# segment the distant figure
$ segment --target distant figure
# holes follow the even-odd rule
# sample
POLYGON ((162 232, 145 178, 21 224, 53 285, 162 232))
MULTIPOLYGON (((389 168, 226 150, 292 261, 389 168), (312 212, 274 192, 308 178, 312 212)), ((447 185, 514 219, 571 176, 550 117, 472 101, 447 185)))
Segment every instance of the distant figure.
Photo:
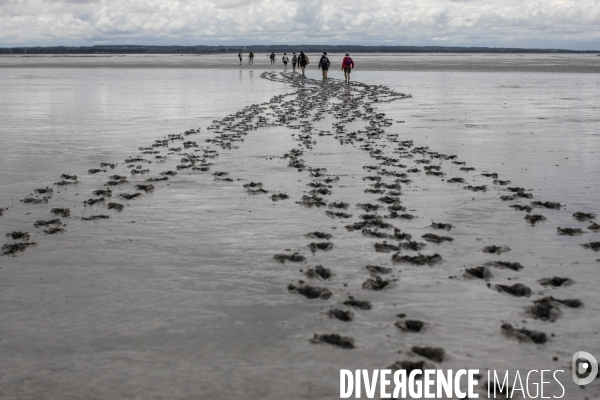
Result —
POLYGON ((252 51, 250 51, 249 56, 249 64, 253 64, 253 61, 254 55, 252 51))
POLYGON ((292 63, 293 69, 293 73, 295 73, 297 62, 298 64, 298 57, 297 57, 295 52, 293 52, 292 63))
POLYGON ((239 59, 240 63, 241 66, 242 62, 242 53, 241 50, 238 54, 239 59))
POLYGON ((318 68, 322 69, 323 80, 327 80, 327 75, 330 64, 330 60, 328 59, 327 54, 328 53, 324 52, 319 62, 318 68))
POLYGON ((287 65, 289 61, 289 59, 285 52, 282 58, 282 61, 284 65, 284 70, 287 71, 287 65))
POLYGON ((298 59, 298 64, 301 69, 302 73, 302 77, 305 77, 305 69, 309 62, 308 57, 301 51, 299 56, 298 59))
POLYGON ((350 74, 352 70, 354 67, 354 63, 352 59, 349 55, 347 52, 342 62, 342 69, 344 72, 345 79, 349 84, 350 80, 350 74))
POLYGON ((273 51, 270 56, 271 61, 271 65, 274 65, 275 61, 275 54, 273 51))

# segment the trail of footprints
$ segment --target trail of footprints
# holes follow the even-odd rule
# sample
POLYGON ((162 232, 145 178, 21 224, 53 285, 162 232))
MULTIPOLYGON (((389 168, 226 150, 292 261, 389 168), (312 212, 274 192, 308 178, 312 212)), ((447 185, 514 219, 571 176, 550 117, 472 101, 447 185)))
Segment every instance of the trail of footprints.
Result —
MULTIPOLYGON (((439 179, 464 190, 483 192, 490 190, 487 185, 466 185, 465 177, 449 175, 448 171, 471 172, 477 170, 457 160, 457 156, 438 153, 426 147, 415 146, 412 140, 403 140, 385 130, 394 123, 375 109, 377 103, 390 102, 410 97, 383 87, 354 82, 349 85, 331 79, 325 83, 311 79, 297 80, 291 74, 264 72, 261 78, 286 83, 298 89, 295 93, 276 96, 266 103, 249 106, 213 124, 208 128, 214 135, 203 144, 191 140, 201 129, 194 129, 157 140, 147 147, 139 147, 140 155, 124 159, 127 172, 115 173, 121 164, 105 163, 88 170, 88 176, 103 175, 106 179, 104 185, 92 191, 89 198, 83 200, 85 215, 75 215, 67 208, 52 208, 47 218, 37 220, 32 227, 47 235, 66 233, 64 221, 70 218, 92 221, 108 219, 113 212, 120 212, 133 200, 159 189, 160 185, 180 173, 210 173, 215 180, 231 182, 236 180, 226 171, 211 171, 220 153, 215 148, 231 150, 252 131, 265 127, 282 126, 299 131, 293 135, 299 146, 283 155, 289 166, 312 177, 308 194, 294 201, 301 206, 312 208, 330 218, 347 220, 346 229, 364 237, 382 239, 374 244, 373 252, 390 253, 390 263, 433 267, 443 262, 444 243, 453 242, 452 225, 433 221, 430 232, 417 239, 393 224, 419 217, 407 212, 400 199, 403 185, 408 185, 415 179, 439 179), (323 168, 308 165, 302 156, 313 149, 319 136, 331 135, 342 144, 351 144, 368 153, 375 163, 364 167, 364 192, 373 195, 372 202, 353 205, 340 200, 331 201, 341 177, 330 174, 323 168), (336 118, 331 131, 318 131, 312 124, 323 119, 326 115, 336 118), (179 165, 173 170, 158 171, 153 168, 179 157, 179 165), (356 121, 364 121, 364 129, 348 132, 346 125, 356 121)), ((288 286, 289 293, 336 303, 326 312, 330 318, 349 323, 376 306, 359 297, 362 290, 384 291, 393 289, 397 280, 391 267, 376 265, 364 266, 365 282, 345 299, 337 299, 325 283, 336 280, 336 272, 325 266, 319 265, 302 269, 302 277, 288 286)), ((482 172, 481 176, 490 179, 503 201, 529 201, 528 204, 510 203, 510 207, 525 213, 524 222, 532 225, 547 224, 547 217, 533 213, 536 209, 559 210, 565 206, 555 202, 531 201, 533 194, 527 189, 510 185, 511 180, 501 180, 496 173, 482 172)), ((524 268, 520 263, 497 259, 511 249, 501 245, 490 245, 480 249, 494 259, 482 265, 464 269, 464 280, 483 281, 491 288, 495 270, 508 269, 517 272, 524 268)), ((526 313, 534 318, 554 322, 565 309, 583 307, 581 301, 546 296, 525 304, 526 313)), ((410 359, 397 361, 389 368, 410 370, 425 368, 444 361, 446 354, 444 349, 434 344, 427 347, 410 347, 410 359)), ((31 207, 55 201, 55 189, 78 185, 80 177, 64 173, 52 187, 39 188, 21 201, 31 207)), ((2 256, 16 256, 36 244, 28 231, 6 233, 8 242, 2 246, 2 256)), ((501 322, 500 333, 520 341, 541 344, 549 340, 546 334, 501 322)), ((576 236, 600 230, 596 215, 577 211, 573 216, 577 221, 588 224, 587 228, 556 228, 559 235, 576 236)), ((349 349, 359 345, 353 338, 334 333, 316 333, 309 342, 349 349)), ((336 251, 330 233, 315 231, 307 234, 307 251, 316 252, 336 251)), ((275 202, 290 200, 290 195, 266 188, 258 181, 242 185, 249 194, 275 202)), ((395 316, 397 328, 408 335, 418 334, 431 326, 430 322, 411 319, 400 313, 395 316)), ((496 284, 492 287, 501 293, 526 299, 535 294, 531 288, 518 283, 511 285, 496 284)), ((300 252, 285 252, 273 256, 278 262, 305 263, 307 258, 300 252)), ((575 283, 567 277, 546 277, 538 282, 544 287, 564 287, 575 283)), ((600 241, 590 241, 581 245, 587 250, 600 251, 600 241)), ((0 207, 0 216, 11 210, 0 207)))

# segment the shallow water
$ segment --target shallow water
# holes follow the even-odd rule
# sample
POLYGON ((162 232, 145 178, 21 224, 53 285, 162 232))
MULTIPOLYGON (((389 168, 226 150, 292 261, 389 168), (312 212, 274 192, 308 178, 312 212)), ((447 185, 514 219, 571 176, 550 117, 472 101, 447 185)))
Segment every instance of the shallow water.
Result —
MULTIPOLYGON (((1 338, 0 393, 3 398, 243 398, 338 398, 339 368, 382 368, 402 359, 419 359, 409 353, 412 345, 444 346, 447 356, 440 368, 564 369, 569 398, 595 397, 600 392, 596 383, 581 391, 569 383, 571 354, 581 349, 598 355, 597 253, 580 247, 580 243, 598 240, 598 232, 575 237, 557 236, 556 227, 587 227, 570 216, 575 211, 598 213, 598 117, 600 77, 590 74, 355 72, 354 79, 370 84, 382 84, 414 97, 376 107, 396 122, 387 132, 439 152, 453 154, 477 170, 465 172, 446 161, 447 178, 460 175, 473 185, 488 184, 488 192, 474 193, 421 173, 403 188, 402 203, 417 219, 393 223, 416 238, 429 231, 431 221, 453 223, 452 244, 428 244, 423 253, 440 252, 445 262, 433 268, 391 264, 391 254, 373 252, 375 240, 344 229, 348 221, 328 218, 321 209, 304 208, 295 203, 309 190, 307 174, 288 167, 281 155, 298 146, 297 131, 277 126, 250 132, 238 149, 220 150, 210 171, 228 171, 238 182, 215 181, 213 175, 182 172, 150 193, 130 202, 122 213, 103 210, 101 206, 82 207, 91 190, 101 188, 107 174, 88 176, 85 172, 103 162, 119 162, 166 135, 201 127, 201 134, 189 137, 199 143, 215 135, 206 129, 211 123, 250 104, 266 102, 274 95, 295 92, 287 84, 261 79, 258 72, 225 70, 127 69, 3 69, 2 74, 0 176, 0 207, 11 206, 0 220, 3 231, 28 230, 39 245, 14 258, 0 257, 1 338), (271 256, 293 248, 308 256, 309 265, 324 264, 336 273, 335 280, 316 284, 329 287, 335 295, 329 300, 309 300, 287 291, 287 283, 301 279, 305 264, 278 264, 271 256), (533 209, 549 218, 533 227, 498 197, 505 192, 479 173, 496 172, 513 185, 533 189, 534 200, 557 201, 567 205, 563 210, 533 209), (514 298, 461 275, 465 266, 473 267, 491 259, 518 261, 526 268, 519 272, 495 269, 492 284, 519 281, 536 292, 528 299, 514 298), (524 307, 543 295, 583 300, 585 308, 566 309, 555 323, 537 321, 525 315, 524 307), (73 216, 108 213, 112 219, 94 222, 65 218, 67 234, 45 235, 31 225, 38 219, 50 219, 50 207, 70 207, 73 216), (62 173, 77 174, 82 183, 59 191, 47 205, 25 205, 18 202, 36 189, 59 181, 62 173), (362 290, 366 264, 389 265, 398 279, 390 289, 378 292, 362 290), (374 303, 373 311, 355 311, 356 320, 350 323, 330 319, 323 313, 347 298, 347 293, 374 303), (499 335, 502 321, 555 335, 544 345, 522 344, 499 335), (349 351, 307 342, 313 334, 330 332, 354 337, 358 348, 349 351), (305 233, 317 230, 333 233, 334 251, 310 254, 305 233), (399 312, 428 323, 425 333, 407 335, 393 325, 399 312), (556 289, 542 288, 536 280, 557 275, 573 278, 575 285, 556 289), (482 246, 507 244, 512 250, 500 257, 481 253, 482 246), (252 196, 241 185, 259 180, 270 193, 252 196), (273 202, 271 192, 288 193, 290 200, 273 202)), ((310 165, 327 168, 327 173, 341 175, 328 199, 348 202, 354 218, 364 213, 353 205, 374 201, 379 196, 365 194, 364 166, 378 163, 365 152, 327 136, 316 136, 314 149, 301 157, 310 165)), ((164 164, 150 164, 151 171, 173 169, 180 157, 175 156, 164 164)), ((113 172, 125 176, 129 171, 121 163, 113 172)), ((331 131, 330 117, 317 125, 331 131)), ((414 160, 401 160, 412 167, 414 160)))

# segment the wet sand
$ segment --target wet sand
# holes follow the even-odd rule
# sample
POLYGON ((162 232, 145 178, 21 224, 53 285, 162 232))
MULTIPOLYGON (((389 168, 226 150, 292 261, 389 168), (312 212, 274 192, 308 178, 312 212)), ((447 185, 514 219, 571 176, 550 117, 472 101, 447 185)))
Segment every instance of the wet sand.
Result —
POLYGON ((4 155, 0 207, 7 208, 0 220, 6 233, 25 232, 31 237, 6 237, 3 244, 37 243, 1 258, 3 335, 2 398, 115 398, 115 392, 131 398, 223 398, 337 398, 339 368, 375 368, 423 362, 442 368, 565 369, 569 399, 598 396, 598 386, 579 389, 568 383, 570 356, 582 348, 597 353, 597 251, 582 246, 597 242, 596 217, 597 179, 597 79, 576 76, 492 75, 364 74, 361 81, 348 86, 338 81, 301 80, 276 72, 223 71, 207 72, 177 89, 171 82, 186 82, 187 75, 171 75, 168 83, 148 88, 149 75, 137 82, 132 74, 90 79, 87 89, 65 88, 69 81, 86 82, 86 75, 15 75, 22 83, 1 107, 13 111, 2 132, 11 144, 4 155), (32 100, 41 95, 36 80, 56 87, 38 107, 32 100), (161 114, 153 117, 148 105, 163 98, 161 114), (444 357, 423 352, 418 347, 444 348, 444 357), (114 94, 149 92, 117 101, 114 94), (91 104, 107 113, 84 114, 91 104), (184 103, 200 109, 182 111, 184 103))
MULTIPOLYGON (((600 73, 600 56, 591 54, 430 54, 363 53, 351 55, 361 62, 356 70, 369 71, 388 71, 505 72, 574 73, 600 73)), ((6 55, 0 56, 0 68, 118 68, 201 69, 229 69, 272 70, 268 54, 256 54, 252 66, 245 52, 241 67, 236 54, 190 55, 6 55)), ((333 70, 341 68, 341 61, 345 55, 341 54, 329 54, 333 70)), ((321 54, 307 54, 311 61, 308 69, 316 69, 321 54)), ((282 54, 277 54, 275 69, 283 66, 281 61, 282 54)))

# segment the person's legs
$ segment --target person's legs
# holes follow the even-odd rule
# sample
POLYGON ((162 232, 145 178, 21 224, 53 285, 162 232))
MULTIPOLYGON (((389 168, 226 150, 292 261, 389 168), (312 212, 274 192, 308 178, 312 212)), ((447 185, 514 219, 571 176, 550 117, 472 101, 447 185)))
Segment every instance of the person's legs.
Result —
POLYGON ((324 78, 327 79, 328 78, 327 74, 328 76, 328 70, 324 70, 324 78))
POLYGON ((302 67, 301 65, 302 75, 304 78, 305 74, 305 65, 303 65, 302 67))

